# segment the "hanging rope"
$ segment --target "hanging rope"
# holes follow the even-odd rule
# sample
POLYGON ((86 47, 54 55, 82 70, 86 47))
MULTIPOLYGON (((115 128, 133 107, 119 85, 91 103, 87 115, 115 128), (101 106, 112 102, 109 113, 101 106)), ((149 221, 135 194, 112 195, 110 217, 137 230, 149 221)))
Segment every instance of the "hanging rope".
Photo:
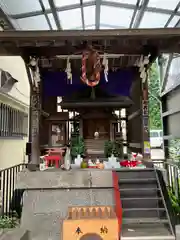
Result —
POLYGON ((106 55, 107 54, 104 54, 103 59, 103 63, 102 63, 104 67, 104 73, 105 81, 108 82, 108 59, 106 55))
POLYGON ((71 69, 71 65, 69 57, 67 59, 67 65, 66 70, 65 70, 67 75, 67 79, 70 80, 70 84, 72 84, 72 76, 71 69))

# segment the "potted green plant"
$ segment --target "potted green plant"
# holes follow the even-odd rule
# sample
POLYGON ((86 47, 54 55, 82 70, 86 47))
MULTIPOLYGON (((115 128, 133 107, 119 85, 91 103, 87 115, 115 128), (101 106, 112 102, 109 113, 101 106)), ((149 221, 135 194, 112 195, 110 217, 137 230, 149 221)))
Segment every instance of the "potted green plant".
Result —
POLYGON ((112 155, 113 153, 115 157, 122 159, 123 157, 123 142, 120 140, 117 140, 113 141, 112 155))
POLYGON ((112 154, 113 145, 112 141, 108 140, 106 142, 105 140, 104 147, 104 154, 106 158, 110 157, 112 154))
POLYGON ((80 136, 75 136, 71 138, 70 147, 72 159, 75 159, 79 154, 82 157, 83 156, 85 152, 85 148, 84 139, 80 136))
POLYGON ((112 154, 116 157, 121 158, 123 158, 123 144, 121 140, 117 140, 111 141, 109 140, 105 142, 104 149, 104 153, 107 158, 111 156, 112 154))

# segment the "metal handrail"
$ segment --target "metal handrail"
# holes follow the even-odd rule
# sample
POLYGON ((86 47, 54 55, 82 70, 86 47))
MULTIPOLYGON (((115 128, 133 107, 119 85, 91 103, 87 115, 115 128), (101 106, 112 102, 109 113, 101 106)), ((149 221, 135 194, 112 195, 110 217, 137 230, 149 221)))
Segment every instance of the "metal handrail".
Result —
POLYGON ((167 206, 164 196, 161 184, 160 185, 160 181, 157 171, 159 171, 155 169, 155 172, 157 181, 158 187, 160 190, 160 192, 162 199, 163 204, 166 211, 166 215, 168 220, 169 226, 172 234, 174 235, 174 230, 170 216, 167 206))
POLYGON ((12 199, 16 199, 17 198, 13 198, 14 193, 17 174, 25 168, 27 167, 27 164, 22 163, 5 169, 0 170, 0 183, 1 199, 0 214, 3 218, 4 216, 13 217, 13 214, 14 216, 12 209, 11 210, 12 199))
POLYGON ((180 169, 177 163, 170 159, 166 160, 153 160, 154 167, 156 168, 165 170, 164 174, 164 178, 165 178, 166 185, 175 195, 179 200, 180 196, 180 169))

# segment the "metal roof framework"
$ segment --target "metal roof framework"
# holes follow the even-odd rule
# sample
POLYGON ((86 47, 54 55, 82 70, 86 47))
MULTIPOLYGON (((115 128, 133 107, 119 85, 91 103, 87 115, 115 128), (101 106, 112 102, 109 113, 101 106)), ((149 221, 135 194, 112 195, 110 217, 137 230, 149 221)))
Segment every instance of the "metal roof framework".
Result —
POLYGON ((3 27, 8 30, 12 28, 22 30, 73 30, 77 29, 81 30, 96 29, 144 28, 180 27, 180 1, 176 0, 115 0, 111 1, 105 0, 30 0, 18 0, 14 1, 10 0, 0 0, 0 22, 3 27))

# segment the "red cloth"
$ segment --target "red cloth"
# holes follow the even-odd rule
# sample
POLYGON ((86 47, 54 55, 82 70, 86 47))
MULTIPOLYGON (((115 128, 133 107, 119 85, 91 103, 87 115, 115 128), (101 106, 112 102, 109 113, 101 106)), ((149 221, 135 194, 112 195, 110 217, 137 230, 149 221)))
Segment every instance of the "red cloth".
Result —
POLYGON ((116 215, 118 220, 119 226, 117 230, 119 234, 119 240, 121 237, 122 221, 122 206, 121 202, 120 193, 118 181, 118 176, 116 172, 112 171, 112 177, 113 181, 114 193, 115 209, 116 215))
POLYGON ((120 164, 122 167, 135 167, 139 165, 140 164, 142 164, 142 162, 137 160, 132 161, 134 160, 128 161, 130 160, 123 160, 125 161, 121 161, 120 164))

